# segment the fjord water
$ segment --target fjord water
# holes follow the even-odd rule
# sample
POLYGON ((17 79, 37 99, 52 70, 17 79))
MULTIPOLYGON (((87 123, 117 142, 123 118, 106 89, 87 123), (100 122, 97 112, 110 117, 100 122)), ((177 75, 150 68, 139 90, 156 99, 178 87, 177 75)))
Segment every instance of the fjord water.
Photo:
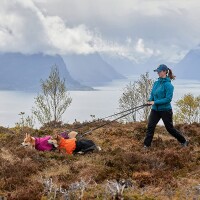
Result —
MULTIPOLYGON (((66 123, 72 123, 76 120, 81 122, 83 121, 87 121, 92 119, 90 115, 95 115, 96 118, 100 118, 114 113, 118 111, 118 103, 119 99, 123 92, 123 88, 131 81, 137 80, 139 76, 132 76, 127 79, 119 80, 114 81, 107 85, 100 87, 96 87, 97 91, 70 91, 70 95, 72 98, 72 103, 63 116, 63 121, 66 123)), ((32 93, 16 91, 0 91, 0 126, 5 126, 14 127, 15 123, 19 121, 20 116, 18 115, 20 112, 24 112, 28 115, 32 114, 31 113, 31 109, 34 104, 34 99, 37 95, 37 93, 32 93)), ((174 102, 185 94, 190 93, 196 95, 194 96, 200 95, 200 81, 190 80, 182 80, 178 79, 172 82, 175 87, 173 101, 172 103, 174 108, 174 102)), ((35 125, 38 126, 38 124, 35 125)))

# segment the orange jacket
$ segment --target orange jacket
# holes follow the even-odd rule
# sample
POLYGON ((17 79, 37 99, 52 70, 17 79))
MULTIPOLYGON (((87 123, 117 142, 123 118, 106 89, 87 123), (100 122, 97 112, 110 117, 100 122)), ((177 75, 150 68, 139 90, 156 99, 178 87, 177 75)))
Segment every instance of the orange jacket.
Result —
POLYGON ((67 154, 72 154, 76 147, 76 138, 68 139, 66 139, 62 138, 60 142, 59 147, 61 149, 65 149, 67 154))

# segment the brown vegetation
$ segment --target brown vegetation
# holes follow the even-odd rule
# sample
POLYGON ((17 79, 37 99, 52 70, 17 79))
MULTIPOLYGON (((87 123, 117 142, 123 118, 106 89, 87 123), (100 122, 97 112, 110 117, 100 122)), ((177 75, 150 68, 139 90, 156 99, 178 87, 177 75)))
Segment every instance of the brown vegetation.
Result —
MULTIPOLYGON (((33 149, 24 148, 20 145, 23 140, 24 132, 28 131, 34 135, 39 136, 47 134, 52 134, 52 129, 47 129, 35 130, 31 129, 22 131, 16 128, 8 129, 0 127, 0 196, 6 196, 10 199, 30 200, 47 199, 53 198, 55 192, 53 189, 57 188, 56 199, 78 199, 79 197, 85 200, 94 199, 129 199, 137 200, 170 199, 200 199, 200 125, 196 123, 190 125, 182 124, 177 126, 190 141, 189 147, 184 148, 166 132, 165 128, 161 126, 157 126, 152 147, 148 150, 142 149, 142 144, 146 130, 146 123, 134 123, 122 124, 117 122, 97 130, 86 137, 93 140, 102 147, 102 151, 98 153, 92 153, 84 155, 76 155, 72 156, 62 155, 57 152, 39 152, 33 149)), ((82 133, 98 125, 101 122, 97 122, 80 128, 80 125, 63 125, 62 130, 70 129, 77 130, 82 133)))

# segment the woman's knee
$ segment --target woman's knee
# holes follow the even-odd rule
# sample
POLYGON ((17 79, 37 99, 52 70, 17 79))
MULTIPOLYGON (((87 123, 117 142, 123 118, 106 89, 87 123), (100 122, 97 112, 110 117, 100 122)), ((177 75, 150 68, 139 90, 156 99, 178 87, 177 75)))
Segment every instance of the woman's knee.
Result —
POLYGON ((156 128, 156 124, 153 124, 149 123, 147 127, 148 130, 154 130, 156 128))

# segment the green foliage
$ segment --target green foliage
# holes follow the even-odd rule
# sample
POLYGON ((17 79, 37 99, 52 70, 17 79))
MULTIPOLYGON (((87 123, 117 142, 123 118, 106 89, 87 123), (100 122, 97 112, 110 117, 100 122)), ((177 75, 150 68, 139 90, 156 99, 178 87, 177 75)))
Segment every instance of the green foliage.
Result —
POLYGON ((34 115, 41 124, 43 125, 52 121, 56 122, 61 121, 61 118, 63 114, 66 110, 69 105, 71 104, 72 100, 67 91, 65 83, 65 79, 61 80, 57 66, 53 66, 51 70, 49 77, 45 81, 41 80, 41 85, 42 93, 38 95, 35 99, 35 107, 33 107, 32 111, 34 115))
POLYGON ((200 96, 196 97, 194 95, 190 94, 185 94, 180 100, 176 101, 176 107, 177 105, 176 111, 176 115, 175 113, 174 119, 175 123, 187 123, 191 124, 191 123, 195 122, 199 123, 200 121, 200 96))
MULTIPOLYGON (((124 89, 124 91, 122 95, 119 100, 119 107, 121 111, 127 110, 146 103, 150 95, 151 90, 153 85, 153 80, 149 78, 149 74, 147 71, 146 73, 141 75, 138 81, 134 81, 133 83, 130 82, 124 89)), ((150 107, 146 107, 139 112, 140 118, 142 120, 147 121, 150 110, 150 107)), ((137 116, 136 112, 132 112, 132 114, 126 117, 126 121, 130 122, 133 121, 133 122, 137 121, 137 116)))

